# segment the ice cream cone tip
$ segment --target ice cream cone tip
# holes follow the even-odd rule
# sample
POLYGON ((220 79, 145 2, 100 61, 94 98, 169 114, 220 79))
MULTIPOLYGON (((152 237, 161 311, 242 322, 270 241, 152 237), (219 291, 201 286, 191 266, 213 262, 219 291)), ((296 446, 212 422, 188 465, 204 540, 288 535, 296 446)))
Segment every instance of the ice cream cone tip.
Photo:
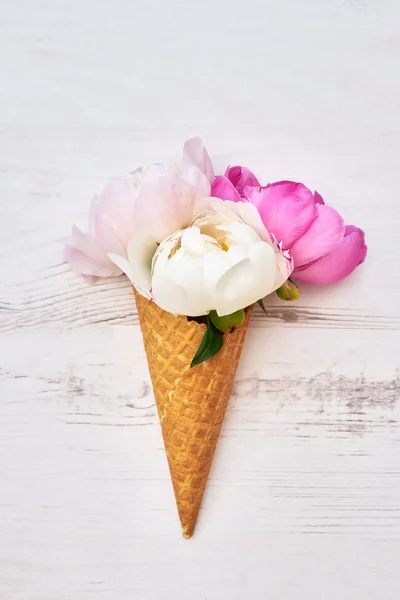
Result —
POLYGON ((193 536, 192 535, 193 532, 188 531, 184 529, 183 528, 182 533, 182 534, 185 539, 189 539, 193 536))

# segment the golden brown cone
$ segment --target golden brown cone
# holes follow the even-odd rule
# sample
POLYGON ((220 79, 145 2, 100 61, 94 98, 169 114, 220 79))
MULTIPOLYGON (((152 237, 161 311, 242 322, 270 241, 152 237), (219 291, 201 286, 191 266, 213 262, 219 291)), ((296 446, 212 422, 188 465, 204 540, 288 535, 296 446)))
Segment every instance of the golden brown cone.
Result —
POLYGON ((188 538, 192 536, 222 423, 234 380, 252 310, 248 307, 244 325, 224 335, 224 346, 214 357, 190 369, 190 364, 203 338, 205 326, 182 316, 175 316, 160 309, 155 303, 148 300, 135 291, 136 303, 156 402, 180 520, 184 537, 188 538))

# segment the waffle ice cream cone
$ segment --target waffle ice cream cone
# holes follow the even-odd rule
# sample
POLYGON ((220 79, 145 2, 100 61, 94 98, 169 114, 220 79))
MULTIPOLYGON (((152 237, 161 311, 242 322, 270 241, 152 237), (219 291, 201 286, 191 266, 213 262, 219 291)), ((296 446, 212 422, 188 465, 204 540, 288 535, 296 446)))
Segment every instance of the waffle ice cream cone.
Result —
POLYGON ((222 423, 234 380, 252 310, 248 307, 244 325, 224 335, 224 346, 214 357, 190 369, 190 364, 203 338, 205 326, 194 321, 190 321, 184 316, 175 316, 162 310, 154 303, 143 297, 135 291, 136 304, 156 402, 180 520, 184 538, 192 537, 222 423))

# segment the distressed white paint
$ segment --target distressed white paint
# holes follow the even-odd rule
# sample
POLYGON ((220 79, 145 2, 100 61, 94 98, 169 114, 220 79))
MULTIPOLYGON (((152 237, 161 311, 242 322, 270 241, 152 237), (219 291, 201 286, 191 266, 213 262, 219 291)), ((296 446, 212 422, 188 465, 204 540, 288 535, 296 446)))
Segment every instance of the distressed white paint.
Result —
POLYGON ((0 356, 0 597, 5 600, 173 600, 398 599, 400 583, 400 421, 398 348, 400 323, 398 166, 400 157, 399 64, 400 5, 394 0, 283 0, 123 1, 0 1, 0 356), (370 251, 367 263, 345 283, 326 289, 304 288, 302 300, 292 306, 271 299, 268 316, 255 312, 194 539, 186 541, 181 538, 130 287, 121 278, 88 287, 61 264, 59 243, 73 220, 84 220, 91 196, 108 175, 120 174, 146 161, 178 154, 183 140, 193 134, 203 135, 218 167, 241 160, 269 179, 300 178, 317 189, 348 218, 366 229, 370 251))

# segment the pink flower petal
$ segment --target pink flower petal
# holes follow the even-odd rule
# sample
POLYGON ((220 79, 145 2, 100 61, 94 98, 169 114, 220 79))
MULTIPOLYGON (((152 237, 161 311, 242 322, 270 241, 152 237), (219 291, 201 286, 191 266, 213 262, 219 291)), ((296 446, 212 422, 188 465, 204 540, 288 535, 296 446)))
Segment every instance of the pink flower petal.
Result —
POLYGON ((298 186, 302 186, 308 193, 312 193, 302 184, 289 180, 282 180, 274 182, 270 183, 266 186, 264 187, 278 187, 285 191, 285 193, 295 193, 298 187, 298 186))
POLYGON ((183 148, 183 163, 187 165, 194 165, 206 176, 210 183, 212 182, 215 177, 211 159, 200 137, 195 137, 186 141, 183 148))
POLYGON ((194 205, 198 196, 198 189, 183 179, 175 168, 166 168, 162 166, 153 166, 146 174, 143 185, 136 202, 135 219, 136 230, 145 231, 151 237, 159 243, 165 238, 179 229, 188 225, 193 217, 194 205))
POLYGON ((91 234, 85 234, 74 224, 71 231, 71 237, 65 240, 64 258, 70 265, 72 269, 88 278, 92 277, 107 277, 117 275, 121 273, 109 259, 107 256, 96 243, 91 234))
POLYGON ((324 205, 325 203, 321 195, 316 191, 314 193, 314 200, 316 204, 320 204, 324 205))
POLYGON ((345 230, 345 237, 350 235, 353 234, 357 234, 361 239, 361 244, 362 246, 360 256, 360 261, 359 265, 363 263, 366 257, 368 248, 366 244, 365 243, 365 235, 364 231, 357 227, 353 225, 346 225, 345 230))
POLYGON ((223 200, 229 200, 235 202, 241 201, 241 196, 234 186, 231 181, 224 176, 217 176, 212 183, 211 190, 211 195, 214 197, 220 198, 223 200))
POLYGON ((107 258, 105 254, 97 245, 93 237, 90 233, 85 233, 80 230, 74 223, 71 229, 71 237, 65 241, 66 245, 77 249, 86 254, 96 262, 108 264, 107 258))
POLYGON ((244 192, 248 200, 254 204, 258 210, 265 226, 269 232, 275 236, 278 242, 282 242, 284 248, 289 249, 300 237, 306 233, 318 214, 313 195, 310 190, 300 183, 290 182, 278 182, 262 188, 245 188, 244 192))
POLYGON ((318 259, 332 251, 343 239, 345 228, 344 221, 337 211, 330 207, 320 204, 316 204, 317 217, 312 223, 307 231, 291 246, 290 251, 295 263, 296 267, 300 267, 318 259))
POLYGON ((105 277, 109 277, 119 275, 121 274, 121 270, 109 260, 109 264, 103 264, 95 260, 80 250, 69 246, 64 247, 64 259, 68 262, 72 269, 78 273, 86 276, 105 277))
POLYGON ((241 166, 234 166, 232 167, 228 167, 225 173, 225 177, 228 178, 239 192, 241 195, 245 186, 261 186, 258 180, 251 170, 245 167, 241 166))
MULTIPOLYGON (((102 249, 106 252, 110 252, 125 255, 125 248, 118 234, 117 225, 108 215, 100 212, 98 212, 95 216, 92 222, 92 231, 98 245, 102 249)), ((132 224, 133 226, 133 219, 132 224)))
POLYGON ((209 181, 205 175, 194 165, 187 165, 182 168, 180 174, 181 179, 185 182, 186 186, 191 186, 195 190, 198 197, 209 197, 210 195, 211 186, 209 181))
POLYGON ((307 266, 296 269, 293 273, 293 278, 312 284, 323 285, 336 282, 348 276, 359 265, 365 260, 367 249, 365 242, 364 232, 360 229, 354 226, 346 226, 343 240, 337 246, 333 251, 316 261, 307 266))
POLYGON ((127 179, 117 178, 109 181, 100 195, 94 198, 90 211, 89 218, 91 225, 91 229, 96 239, 96 242, 106 251, 120 253, 121 247, 125 249, 131 235, 134 225, 134 215, 135 203, 138 191, 131 181, 127 179))
POLYGON ((110 216, 117 215, 119 220, 125 220, 134 215, 134 205, 138 190, 134 182, 134 178, 113 178, 107 182, 101 194, 94 199, 90 211, 90 217, 99 210, 110 216))

